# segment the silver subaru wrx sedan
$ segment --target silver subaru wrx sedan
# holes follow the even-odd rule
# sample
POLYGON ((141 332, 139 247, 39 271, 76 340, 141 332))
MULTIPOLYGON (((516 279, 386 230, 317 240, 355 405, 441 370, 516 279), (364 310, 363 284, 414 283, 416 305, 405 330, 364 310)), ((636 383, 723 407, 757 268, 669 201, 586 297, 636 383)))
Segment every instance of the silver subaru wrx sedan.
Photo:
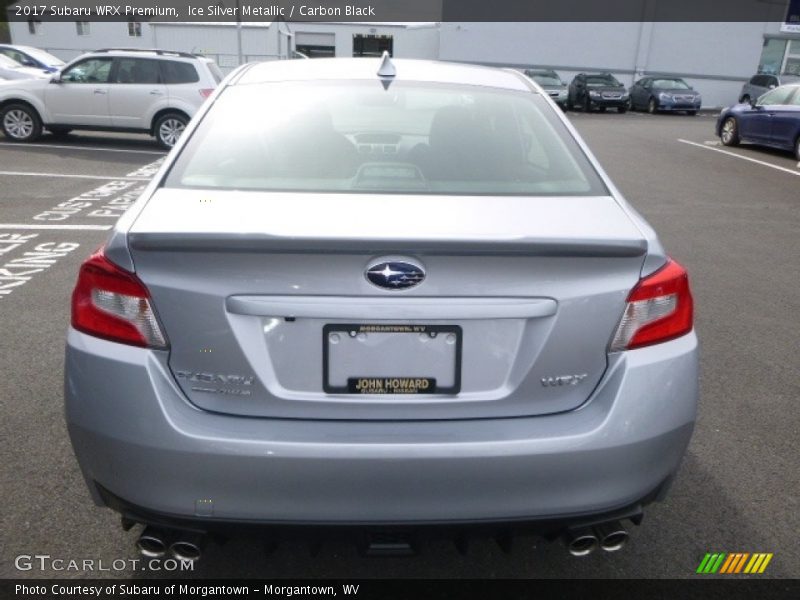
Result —
POLYGON ((66 417, 74 449, 95 503, 120 511, 125 525, 145 525, 137 546, 147 556, 199 557, 203 536, 244 525, 269 532, 358 529, 368 551, 405 549, 406 532, 516 526, 550 537, 563 537, 573 555, 621 548, 627 537, 625 521, 639 522, 644 504, 664 497, 689 442, 696 416, 698 355, 688 274, 664 252, 653 230, 619 193, 563 114, 538 86, 518 72, 463 65, 385 58, 290 61, 245 65, 230 75, 200 111, 138 202, 120 219, 103 248, 86 260, 77 278, 66 350, 66 417), (396 533, 390 545, 375 534, 396 533))

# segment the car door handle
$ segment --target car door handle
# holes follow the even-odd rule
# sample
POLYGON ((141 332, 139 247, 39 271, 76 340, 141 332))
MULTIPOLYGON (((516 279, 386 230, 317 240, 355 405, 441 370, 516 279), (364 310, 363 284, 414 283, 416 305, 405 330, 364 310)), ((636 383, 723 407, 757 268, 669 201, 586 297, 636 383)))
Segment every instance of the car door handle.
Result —
POLYGON ((150 90, 150 95, 163 95, 163 92, 159 90, 152 90, 151 92, 150 90))
POLYGON ((106 90, 102 89, 95 89, 93 94, 104 95, 108 92, 106 90))

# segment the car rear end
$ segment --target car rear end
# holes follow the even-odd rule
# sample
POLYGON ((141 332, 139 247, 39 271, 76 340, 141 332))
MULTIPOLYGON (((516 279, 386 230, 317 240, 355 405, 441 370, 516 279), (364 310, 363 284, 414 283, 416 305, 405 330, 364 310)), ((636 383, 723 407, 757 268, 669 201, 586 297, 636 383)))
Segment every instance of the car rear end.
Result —
POLYGON ((665 494, 692 433, 697 401, 697 341, 692 328, 692 300, 685 271, 664 254, 651 228, 624 203, 569 124, 520 76, 480 68, 397 61, 398 77, 377 77, 371 61, 304 61, 243 69, 190 128, 139 203, 120 221, 107 245, 84 263, 73 297, 73 319, 66 346, 66 418, 76 454, 96 502, 119 509, 129 521, 160 525, 172 532, 206 532, 234 525, 400 527, 528 524, 550 535, 641 517, 641 505, 665 494))
POLYGON ((162 59, 162 71, 164 80, 166 84, 170 104, 176 109, 184 111, 191 118, 202 104, 213 92, 224 77, 215 62, 209 58, 181 53, 174 53, 174 55, 167 54, 162 59))

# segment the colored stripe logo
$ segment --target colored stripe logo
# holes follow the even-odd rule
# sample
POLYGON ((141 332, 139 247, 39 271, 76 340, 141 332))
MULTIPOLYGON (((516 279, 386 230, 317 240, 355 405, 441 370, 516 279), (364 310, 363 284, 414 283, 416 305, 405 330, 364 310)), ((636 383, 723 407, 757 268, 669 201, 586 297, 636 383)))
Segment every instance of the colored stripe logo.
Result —
POLYGON ((696 571, 699 574, 757 574, 764 573, 773 556, 773 553, 741 553, 706 553, 696 571))

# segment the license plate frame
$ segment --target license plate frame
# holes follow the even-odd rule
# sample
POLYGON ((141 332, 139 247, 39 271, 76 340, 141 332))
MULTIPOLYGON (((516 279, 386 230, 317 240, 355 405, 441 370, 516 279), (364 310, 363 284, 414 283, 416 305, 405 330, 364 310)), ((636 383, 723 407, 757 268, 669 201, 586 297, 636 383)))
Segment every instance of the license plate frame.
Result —
POLYGON ((353 391, 352 379, 376 379, 427 380, 435 385, 434 389, 426 388, 414 392, 402 391, 376 392, 381 395, 394 396, 414 396, 434 394, 455 395, 459 393, 461 388, 462 354, 463 330, 459 325, 376 323, 335 323, 324 325, 322 333, 322 386, 325 393, 355 396, 373 392, 353 391), (402 335, 414 335, 435 333, 437 335, 455 334, 455 348, 453 386, 436 386, 436 378, 420 376, 420 374, 407 374, 399 373, 395 375, 362 377, 357 373, 348 376, 348 383, 344 385, 331 385, 329 376, 331 363, 329 338, 332 333, 341 333, 349 336, 352 331, 359 333, 367 331, 374 333, 376 329, 381 333, 390 333, 402 335))

